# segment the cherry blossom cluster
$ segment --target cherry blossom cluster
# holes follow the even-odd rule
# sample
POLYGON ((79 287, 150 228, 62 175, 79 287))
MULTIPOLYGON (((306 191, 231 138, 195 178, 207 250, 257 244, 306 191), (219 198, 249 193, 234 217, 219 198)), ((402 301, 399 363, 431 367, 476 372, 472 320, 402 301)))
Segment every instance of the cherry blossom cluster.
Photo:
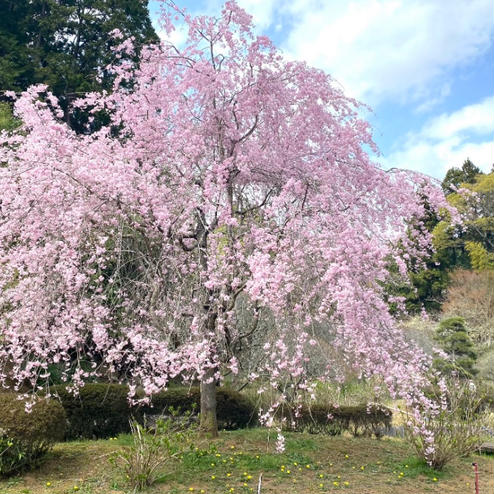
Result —
MULTIPOLYGON (((328 75, 301 62, 287 61, 267 37, 254 35, 251 17, 230 0, 218 18, 192 17, 172 3, 164 2, 163 27, 171 33, 177 18, 188 25, 188 42, 181 48, 167 41, 143 49, 138 67, 122 61, 112 67, 116 79, 111 93, 92 93, 74 103, 82 112, 108 112, 110 123, 96 132, 76 134, 65 122, 57 101, 45 85, 30 87, 15 103, 16 114, 24 121, 20 131, 0 138, 0 230, 1 382, 38 388, 46 382, 50 365, 57 364, 76 388, 91 376, 104 375, 131 383, 131 394, 142 388, 147 396, 165 388, 171 378, 219 380, 226 372, 239 373, 275 388, 288 381, 303 393, 309 391, 314 377, 308 371, 314 351, 326 344, 364 376, 380 375, 394 393, 417 389, 429 360, 403 338, 388 310, 383 291, 390 255, 407 272, 396 246, 399 239, 418 258, 430 254, 430 235, 416 219, 424 216, 424 206, 415 192, 420 185, 434 211, 448 207, 439 189, 422 177, 419 182, 403 171, 386 172, 370 159, 366 149, 376 150, 369 125, 358 116, 362 105, 345 95, 328 75), (256 367, 247 370, 239 353, 258 342, 256 367), (248 325, 239 315, 240 304, 249 311, 248 325), (270 314, 266 325, 260 314, 270 314)), ((334 362, 327 360, 322 378, 334 378, 334 362)), ((132 53, 132 40, 122 40, 121 53, 132 53)))

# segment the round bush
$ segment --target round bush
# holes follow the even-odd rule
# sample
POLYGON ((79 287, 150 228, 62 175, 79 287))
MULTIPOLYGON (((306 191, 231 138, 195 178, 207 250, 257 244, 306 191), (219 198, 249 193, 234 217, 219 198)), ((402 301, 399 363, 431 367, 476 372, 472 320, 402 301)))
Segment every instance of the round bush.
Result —
POLYGON ((84 438, 89 439, 108 438, 130 430, 129 420, 133 414, 133 410, 128 401, 128 389, 126 385, 106 383, 88 383, 79 389, 77 396, 67 390, 66 385, 51 386, 51 393, 59 397, 66 414, 68 424, 65 436, 65 440, 84 438))
MULTIPOLYGON (((138 407, 131 407, 128 402, 128 386, 121 384, 97 383, 89 383, 80 389, 78 395, 69 392, 66 385, 51 386, 51 393, 58 396, 66 413, 68 424, 65 439, 69 440, 80 438, 108 438, 123 432, 129 432, 130 428, 129 421, 133 418, 142 423, 144 415, 167 414, 170 408, 182 412, 200 412, 200 392, 199 387, 175 387, 151 396, 151 404, 138 407)), ((226 388, 217 388, 217 415, 220 428, 231 430, 245 427, 256 422, 257 418, 256 410, 244 396, 237 392, 226 388)))
MULTIPOLYGON (((217 388, 217 412, 218 426, 223 429, 232 430, 246 427, 257 422, 257 415, 256 410, 252 405, 249 400, 240 393, 227 388, 217 388)), ((149 415, 160 414, 167 414, 170 408, 183 412, 200 412, 200 390, 198 386, 192 387, 178 387, 169 389, 152 396, 151 401, 151 406, 145 406, 141 408, 142 413, 149 415)))
POLYGON ((0 475, 7 476, 22 470, 36 467, 39 461, 55 442, 63 440, 66 427, 66 419, 64 409, 58 401, 44 398, 34 403, 30 412, 26 412, 25 401, 18 399, 18 395, 14 393, 0 393, 0 475))

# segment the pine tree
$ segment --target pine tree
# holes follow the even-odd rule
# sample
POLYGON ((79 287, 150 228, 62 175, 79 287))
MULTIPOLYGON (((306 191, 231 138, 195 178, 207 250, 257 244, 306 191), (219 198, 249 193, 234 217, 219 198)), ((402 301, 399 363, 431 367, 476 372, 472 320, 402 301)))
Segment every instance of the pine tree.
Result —
POLYGON ((473 343, 466 329, 464 319, 460 317, 454 317, 442 320, 436 331, 435 339, 439 343, 443 350, 449 357, 449 359, 435 359, 435 366, 443 373, 455 373, 462 377, 471 378, 478 372, 474 367, 477 357, 473 343))

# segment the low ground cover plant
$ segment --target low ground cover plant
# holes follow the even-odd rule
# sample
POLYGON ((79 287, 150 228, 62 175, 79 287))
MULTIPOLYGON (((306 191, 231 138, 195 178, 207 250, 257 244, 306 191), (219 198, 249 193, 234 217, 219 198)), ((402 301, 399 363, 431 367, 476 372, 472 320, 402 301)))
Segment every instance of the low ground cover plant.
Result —
MULTIPOLYGON (((158 478, 169 472, 179 460, 183 458, 183 454, 194 447, 193 439, 196 432, 195 427, 182 428, 173 417, 158 419, 151 427, 147 427, 134 420, 130 422, 132 444, 113 454, 110 458, 110 462, 121 475, 125 483, 135 492, 140 491, 154 484, 158 478)), ((177 412, 170 411, 176 418, 177 412)))

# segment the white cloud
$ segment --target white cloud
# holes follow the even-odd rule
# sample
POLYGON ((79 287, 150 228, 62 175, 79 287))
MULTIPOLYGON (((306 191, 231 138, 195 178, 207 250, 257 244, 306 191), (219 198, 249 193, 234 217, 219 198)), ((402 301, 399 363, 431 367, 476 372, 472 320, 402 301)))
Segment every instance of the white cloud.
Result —
POLYGON ((433 139, 449 138, 465 132, 479 134, 486 134, 494 132, 494 97, 489 97, 478 103, 466 106, 457 111, 450 114, 443 114, 430 120, 423 129, 422 133, 433 139))
POLYGON ((272 24, 279 24, 276 13, 277 9, 278 0, 238 0, 238 4, 250 14, 253 16, 254 23, 258 29, 264 29, 268 27, 272 24))
POLYGON ((485 172, 489 172, 494 160, 494 97, 488 97, 478 103, 466 106, 454 112, 440 115, 427 121, 418 133, 409 133, 403 144, 395 149, 382 160, 385 167, 396 167, 417 170, 442 179, 447 171, 451 166, 460 166, 467 157, 485 172))
POLYGON ((168 35, 165 30, 160 27, 159 28, 155 27, 157 33, 161 40, 170 42, 177 47, 183 47, 187 39, 188 33, 186 28, 184 24, 177 24, 174 30, 168 35))
MULTIPOLYGON (((350 1, 296 0, 289 2, 278 0, 277 8, 292 16, 293 27, 284 44, 284 48, 291 57, 304 60, 327 71, 343 84, 349 94, 375 105, 385 98, 403 102, 410 100, 435 100, 443 90, 443 84, 437 89, 431 88, 448 70, 468 65, 476 57, 482 54, 490 45, 494 31, 491 0, 354 0, 350 1)), ((249 0, 242 2, 248 10, 249 0)))

